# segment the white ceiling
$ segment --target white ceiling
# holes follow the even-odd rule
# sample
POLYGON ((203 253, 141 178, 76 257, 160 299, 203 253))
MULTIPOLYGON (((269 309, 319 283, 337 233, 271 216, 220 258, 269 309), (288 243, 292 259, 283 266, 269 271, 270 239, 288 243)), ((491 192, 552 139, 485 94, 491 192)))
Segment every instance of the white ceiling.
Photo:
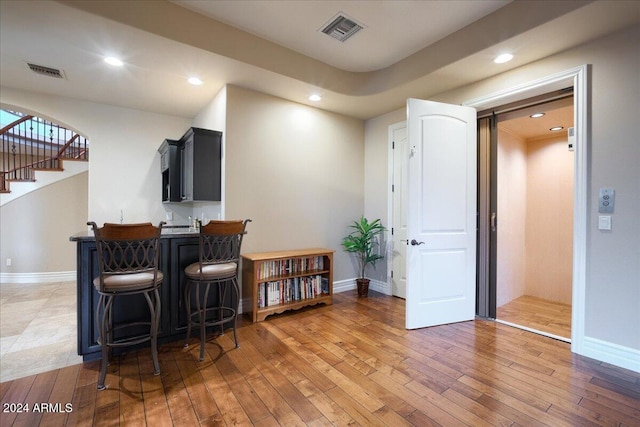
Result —
POLYGON ((186 117, 195 117, 226 84, 232 84, 346 115, 366 119, 400 108, 408 97, 425 98, 512 69, 638 22, 640 14, 640 2, 630 1, 417 1, 209 1, 113 0, 0 1, 0 86, 186 117), (366 28, 342 44, 317 31, 339 11, 362 23, 366 28), (63 69, 66 79, 54 79, 31 73, 25 62, 63 69), (495 66, 490 59, 504 49, 517 55, 510 63, 495 66), (126 64, 120 69, 109 68, 101 59, 108 54, 121 56, 126 64), (185 81, 189 75, 198 75, 205 83, 195 88, 185 81), (313 105, 307 98, 313 92, 321 92, 324 100, 313 105))
POLYGON ((261 0, 228 1, 175 0, 173 2, 215 19, 343 70, 360 72, 373 71, 387 67, 508 4, 512 0, 454 1, 268 1, 261 0), (330 22, 339 12, 365 28, 342 44, 319 30, 330 22))

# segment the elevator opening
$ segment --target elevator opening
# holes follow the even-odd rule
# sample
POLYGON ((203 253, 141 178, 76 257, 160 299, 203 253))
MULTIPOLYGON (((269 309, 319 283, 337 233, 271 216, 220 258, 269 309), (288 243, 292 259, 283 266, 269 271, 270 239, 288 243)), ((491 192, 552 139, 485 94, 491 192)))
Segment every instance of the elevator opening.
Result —
POLYGON ((573 228, 574 154, 569 133, 573 126, 573 96, 564 98, 496 115, 497 131, 497 201, 496 306, 496 319, 570 341, 571 331, 573 228))

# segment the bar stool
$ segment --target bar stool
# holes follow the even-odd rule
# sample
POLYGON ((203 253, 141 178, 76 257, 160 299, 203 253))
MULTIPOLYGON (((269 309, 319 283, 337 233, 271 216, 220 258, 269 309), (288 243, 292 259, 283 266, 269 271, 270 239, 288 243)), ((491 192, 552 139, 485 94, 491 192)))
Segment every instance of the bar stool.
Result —
POLYGON ((238 268, 241 246, 247 223, 252 220, 248 219, 243 221, 239 220, 227 221, 211 221, 207 224, 201 226, 199 240, 199 261, 191 264, 185 268, 186 281, 184 291, 184 300, 187 316, 187 332, 184 346, 188 347, 188 341, 191 335, 192 325, 200 328, 200 361, 204 361, 204 349, 206 338, 206 328, 212 326, 220 326, 220 333, 224 334, 224 324, 232 323, 236 348, 239 347, 236 328, 239 305, 238 268), (217 285, 216 303, 212 305, 209 299, 210 288, 213 284, 217 285), (195 284, 195 311, 191 304, 192 293, 190 288, 195 284), (234 294, 226 298, 230 285, 234 294))
POLYGON ((158 270, 160 246, 160 237, 163 221, 156 227, 150 223, 130 224, 116 224, 106 223, 100 229, 95 222, 88 222, 92 227, 96 240, 99 274, 93 281, 94 287, 100 295, 96 310, 96 321, 99 333, 98 342, 101 346, 102 360, 99 378, 97 386, 98 390, 104 390, 106 374, 110 350, 115 347, 124 347, 150 341, 155 375, 160 373, 157 351, 157 337, 161 306, 160 296, 158 290, 163 280, 163 273, 158 270), (144 294, 150 313, 150 321, 121 322, 114 325, 113 310, 115 298, 133 296, 131 295, 144 294), (121 329, 148 325, 150 331, 142 335, 135 333, 123 338, 114 338, 114 332, 121 329))

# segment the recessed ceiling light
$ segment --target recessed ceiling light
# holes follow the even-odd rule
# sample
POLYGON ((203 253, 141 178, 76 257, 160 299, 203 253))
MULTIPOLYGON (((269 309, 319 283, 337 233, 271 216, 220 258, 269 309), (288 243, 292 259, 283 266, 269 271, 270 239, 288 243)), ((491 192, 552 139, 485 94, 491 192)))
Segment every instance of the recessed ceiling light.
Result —
POLYGON ((311 94, 308 99, 315 102, 319 101, 323 98, 320 95, 316 94, 311 94))
POLYGON ((202 85, 203 83, 203 81, 197 77, 190 77, 188 80, 189 83, 193 85, 202 85))
POLYGON ((535 113, 531 115, 530 114, 530 118, 539 118, 544 116, 546 114, 544 113, 535 113))
POLYGON ((500 64, 505 63, 513 59, 513 55, 509 53, 504 53, 499 55, 494 59, 494 63, 500 64))
POLYGON ((562 126, 556 126, 549 129, 551 131, 559 131, 564 129, 564 127, 562 126))
POLYGON ((110 65, 115 66, 122 66, 123 64, 123 62, 119 59, 115 57, 110 56, 104 58, 104 61, 110 65))

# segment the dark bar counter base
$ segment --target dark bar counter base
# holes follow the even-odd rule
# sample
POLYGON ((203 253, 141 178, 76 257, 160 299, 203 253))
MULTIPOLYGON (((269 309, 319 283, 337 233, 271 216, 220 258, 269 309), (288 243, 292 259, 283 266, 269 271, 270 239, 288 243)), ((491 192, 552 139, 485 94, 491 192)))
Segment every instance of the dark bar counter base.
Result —
MULTIPOLYGON (((183 294, 185 278, 184 269, 190 264, 198 261, 199 251, 199 233, 174 231, 163 235, 161 241, 160 268, 164 275, 164 280, 160 288, 161 302, 161 317, 159 327, 158 344, 185 339, 187 323, 186 314, 183 304, 183 294)), ((69 240, 77 242, 77 334, 78 354, 83 356, 84 362, 101 358, 100 346, 97 342, 98 332, 95 319, 97 303, 99 296, 93 285, 93 279, 98 276, 98 268, 96 244, 93 235, 86 233, 72 236, 69 240)), ((114 322, 148 321, 149 311, 143 295, 138 295, 125 298, 116 298, 114 305, 114 322)), ((115 338, 129 337, 144 333, 133 327, 119 331, 115 338)), ((214 302, 218 300, 217 287, 213 286, 209 296, 209 301, 214 302)), ((237 295, 227 291, 227 299, 233 298, 233 303, 237 304, 237 295)), ((125 352, 136 347, 130 347, 119 352, 125 352)), ((192 297, 192 304, 195 308, 195 297, 192 297)), ((114 355, 119 355, 118 349, 114 349, 114 355)), ((140 345, 140 347, 149 346, 148 342, 140 345)), ((197 335, 198 331, 192 331, 193 336, 197 335)), ((230 323, 224 329, 232 327, 230 323)))

